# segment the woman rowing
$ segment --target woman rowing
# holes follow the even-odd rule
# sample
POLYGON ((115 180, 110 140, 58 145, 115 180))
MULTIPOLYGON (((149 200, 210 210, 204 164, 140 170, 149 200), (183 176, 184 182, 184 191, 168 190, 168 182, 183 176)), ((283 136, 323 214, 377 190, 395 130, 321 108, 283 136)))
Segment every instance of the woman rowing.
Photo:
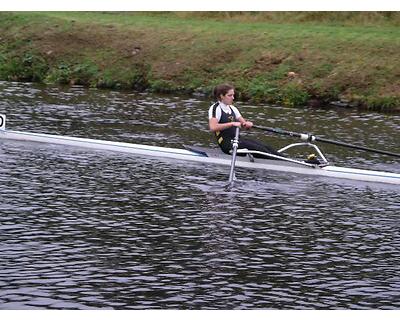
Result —
MULTIPOLYGON (((238 109, 233 105, 234 95, 235 94, 233 86, 226 84, 220 84, 215 87, 213 93, 217 102, 212 105, 209 110, 209 130, 215 133, 218 144, 224 153, 229 154, 232 148, 232 140, 234 139, 236 127, 243 128, 248 130, 253 126, 253 122, 247 120, 242 117, 238 109)), ((251 151, 259 151, 275 155, 282 156, 281 154, 269 146, 254 140, 240 138, 238 149, 247 149, 251 151)), ((254 157, 265 158, 271 159, 273 157, 265 156, 267 155, 254 154, 254 157)), ((237 154, 241 156, 245 154, 237 154)))

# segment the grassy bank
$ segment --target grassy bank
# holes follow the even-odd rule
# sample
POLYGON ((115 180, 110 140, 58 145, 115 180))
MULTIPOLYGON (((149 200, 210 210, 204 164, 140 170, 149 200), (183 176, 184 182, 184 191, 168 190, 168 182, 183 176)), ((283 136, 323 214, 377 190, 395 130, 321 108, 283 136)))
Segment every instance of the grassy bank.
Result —
POLYGON ((157 92, 196 92, 209 93, 214 85, 221 82, 229 82, 235 85, 241 99, 290 106, 313 105, 317 106, 332 101, 342 100, 349 104, 375 110, 398 110, 400 106, 400 41, 399 14, 395 13, 226 13, 221 16, 216 13, 67 13, 57 12, 35 13, 4 13, 0 14, 0 80, 33 81, 60 84, 79 84, 102 88, 149 90, 157 92))

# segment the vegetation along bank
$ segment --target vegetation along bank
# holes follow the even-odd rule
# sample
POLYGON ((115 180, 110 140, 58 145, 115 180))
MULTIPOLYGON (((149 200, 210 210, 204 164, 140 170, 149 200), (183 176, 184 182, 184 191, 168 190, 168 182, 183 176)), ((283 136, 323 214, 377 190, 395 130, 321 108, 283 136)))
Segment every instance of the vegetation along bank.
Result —
POLYGON ((359 13, 343 12, 321 13, 316 12, 266 13, 237 12, 233 13, 217 13, 153 12, 145 13, 111 12, 104 13, 92 12, 0 12, 0 80, 40 82, 54 84, 79 84, 91 87, 160 92, 209 93, 215 84, 225 82, 234 84, 241 100, 289 106, 323 106, 335 101, 345 105, 380 111, 400 111, 400 14, 396 12, 371 12, 359 13))

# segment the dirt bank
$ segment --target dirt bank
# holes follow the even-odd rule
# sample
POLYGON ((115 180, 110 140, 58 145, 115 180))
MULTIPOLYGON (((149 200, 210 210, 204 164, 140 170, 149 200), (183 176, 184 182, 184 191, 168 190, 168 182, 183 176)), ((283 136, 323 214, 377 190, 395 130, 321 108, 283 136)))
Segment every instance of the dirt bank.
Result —
POLYGON ((397 26, 347 26, 318 23, 302 23, 238 22, 234 19, 222 21, 167 14, 91 13, 50 13, 0 13, 0 25, 2 32, 0 39, 0 80, 33 81, 60 84, 81 84, 93 87, 135 90, 150 90, 158 92, 195 92, 208 94, 214 85, 221 82, 230 82, 236 86, 241 99, 264 103, 297 106, 309 105, 318 107, 332 103, 383 111, 400 110, 400 32, 397 26))

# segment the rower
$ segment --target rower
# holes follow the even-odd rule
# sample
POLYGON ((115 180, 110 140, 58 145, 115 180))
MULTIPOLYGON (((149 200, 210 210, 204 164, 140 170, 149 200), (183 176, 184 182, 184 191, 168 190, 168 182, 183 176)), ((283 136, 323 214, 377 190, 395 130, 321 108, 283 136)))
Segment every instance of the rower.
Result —
MULTIPOLYGON (((214 89, 214 97, 217 101, 209 109, 209 127, 210 131, 214 132, 219 146, 224 153, 230 154, 232 147, 232 141, 235 136, 235 128, 239 127, 248 130, 253 126, 253 123, 244 119, 238 109, 232 105, 234 98, 234 87, 228 84, 219 84, 214 89)), ((239 141, 238 149, 247 149, 250 151, 257 151, 282 157, 284 156, 269 146, 254 140, 246 139, 241 138, 239 141)), ((254 157, 259 158, 274 159, 268 155, 255 153, 254 157)), ((247 153, 240 152, 237 156, 245 156, 247 153)))

